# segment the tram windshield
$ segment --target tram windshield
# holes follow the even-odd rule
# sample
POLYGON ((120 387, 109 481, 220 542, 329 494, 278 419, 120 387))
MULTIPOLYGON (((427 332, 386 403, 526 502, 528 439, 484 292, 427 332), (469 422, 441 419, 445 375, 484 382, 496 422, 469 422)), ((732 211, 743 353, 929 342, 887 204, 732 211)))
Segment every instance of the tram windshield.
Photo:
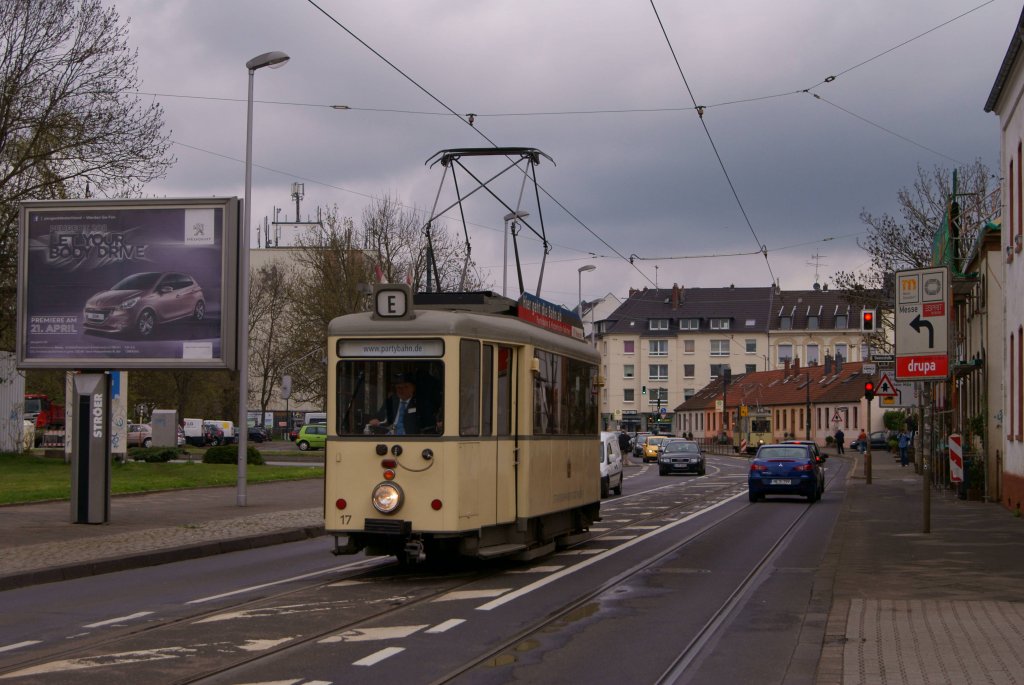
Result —
POLYGON ((392 434, 440 435, 443 431, 443 409, 444 364, 436 360, 342 360, 337 363, 337 435, 392 434))

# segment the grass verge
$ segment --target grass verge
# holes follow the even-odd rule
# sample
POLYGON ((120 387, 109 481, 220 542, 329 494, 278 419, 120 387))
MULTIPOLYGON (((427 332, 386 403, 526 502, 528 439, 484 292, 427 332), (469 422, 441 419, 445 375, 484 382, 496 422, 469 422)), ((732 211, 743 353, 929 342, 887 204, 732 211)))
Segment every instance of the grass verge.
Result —
MULTIPOLYGON (((111 475, 111 490, 113 494, 137 493, 165 490, 235 485, 237 480, 237 466, 233 464, 202 464, 198 459, 191 463, 147 463, 143 462, 113 463, 111 475)), ((9 504, 70 498, 71 476, 70 465, 61 460, 30 455, 0 453, 0 504, 9 504)), ((253 483, 323 477, 323 469, 319 467, 305 467, 249 465, 247 469, 247 482, 253 483)))

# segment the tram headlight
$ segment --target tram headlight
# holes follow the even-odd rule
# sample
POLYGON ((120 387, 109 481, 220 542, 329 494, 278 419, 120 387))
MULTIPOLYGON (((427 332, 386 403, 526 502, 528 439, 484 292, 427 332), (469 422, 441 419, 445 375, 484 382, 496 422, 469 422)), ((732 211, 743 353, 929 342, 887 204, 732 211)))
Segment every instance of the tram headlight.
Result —
POLYGON ((385 514, 390 514, 395 512, 402 506, 404 499, 404 495, 400 487, 395 482, 382 482, 374 488, 371 499, 373 507, 378 511, 385 514))

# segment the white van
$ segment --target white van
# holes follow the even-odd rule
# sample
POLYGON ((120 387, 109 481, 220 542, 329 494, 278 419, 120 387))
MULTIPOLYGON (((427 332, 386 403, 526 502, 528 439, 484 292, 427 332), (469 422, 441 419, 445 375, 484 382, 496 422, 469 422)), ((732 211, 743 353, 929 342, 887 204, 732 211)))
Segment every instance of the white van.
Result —
POLYGON ((327 424, 326 412, 307 412, 305 415, 304 425, 315 424, 327 424))
POLYGON ((201 447, 205 445, 207 441, 206 436, 204 432, 203 419, 195 418, 185 418, 183 421, 183 429, 185 440, 187 444, 201 447))
POLYGON ((601 482, 601 498, 607 497, 613 492, 617 495, 622 495, 623 471, 623 460, 618 440, 619 432, 601 432, 601 460, 600 464, 601 482))

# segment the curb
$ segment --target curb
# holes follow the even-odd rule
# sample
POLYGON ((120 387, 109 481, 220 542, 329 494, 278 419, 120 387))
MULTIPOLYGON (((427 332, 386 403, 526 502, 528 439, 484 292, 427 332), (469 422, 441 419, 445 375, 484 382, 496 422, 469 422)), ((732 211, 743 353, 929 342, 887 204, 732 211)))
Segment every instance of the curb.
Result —
POLYGON ((25 587, 165 564, 174 562, 263 547, 314 538, 325 534, 324 525, 295 528, 274 532, 150 551, 69 565, 45 568, 0 576, 0 591, 25 587))

